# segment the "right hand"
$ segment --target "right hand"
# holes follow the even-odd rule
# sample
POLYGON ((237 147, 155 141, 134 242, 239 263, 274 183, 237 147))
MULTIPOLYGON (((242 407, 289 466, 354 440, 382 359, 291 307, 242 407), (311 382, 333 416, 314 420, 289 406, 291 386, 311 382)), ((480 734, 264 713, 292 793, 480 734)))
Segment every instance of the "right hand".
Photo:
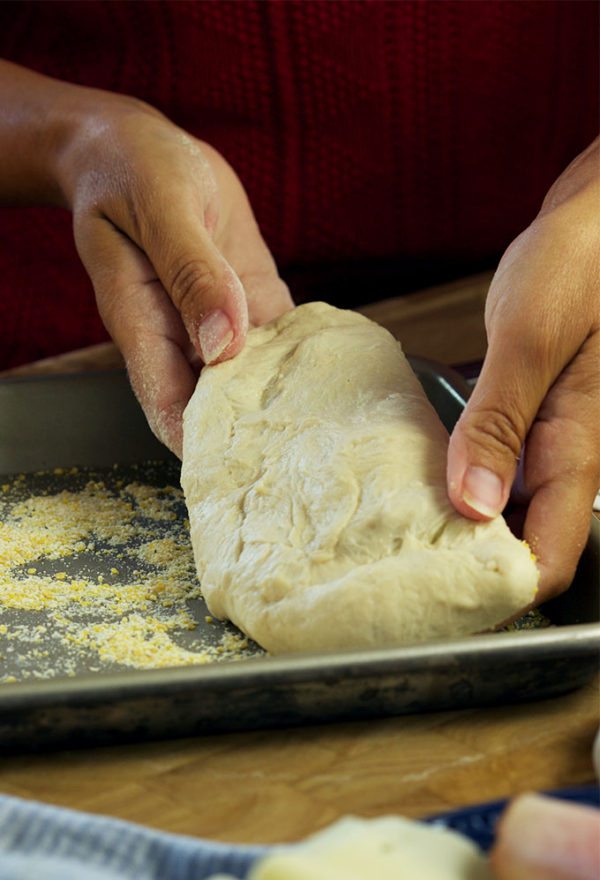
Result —
POLYGON ((124 356, 132 385, 154 433, 180 457, 182 445, 182 414, 196 384, 200 363, 213 363, 235 356, 243 347, 249 325, 263 324, 293 307, 291 297, 262 238, 244 190, 234 171, 217 151, 178 128, 157 111, 137 100, 109 93, 77 90, 85 110, 75 113, 74 134, 66 138, 57 163, 60 188, 73 212, 76 246, 94 287, 99 311, 107 329, 124 356))
POLYGON ((491 865, 496 880, 597 880, 600 875, 600 812, 594 808, 568 803, 549 797, 527 794, 517 798, 510 804, 501 818, 497 830, 496 842, 491 854, 491 865))

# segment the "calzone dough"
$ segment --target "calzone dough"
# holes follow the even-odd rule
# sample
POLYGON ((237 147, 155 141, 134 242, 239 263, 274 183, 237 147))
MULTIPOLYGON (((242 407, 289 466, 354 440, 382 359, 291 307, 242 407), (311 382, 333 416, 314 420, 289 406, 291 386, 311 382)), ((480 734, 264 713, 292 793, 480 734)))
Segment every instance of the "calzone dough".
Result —
MULTIPOLYGON (((439 826, 432 826, 398 817, 388 816, 370 820, 346 817, 300 843, 286 848, 276 848, 258 861, 249 872, 249 880, 492 880, 492 875, 486 858, 473 842, 461 834, 439 826)), ((216 875, 210 880, 235 880, 227 875, 216 875)))
POLYGON ((194 556, 203 592, 212 615, 229 619, 271 653, 397 645, 474 633, 492 627, 533 601, 539 573, 527 546, 513 536, 502 518, 480 525, 457 514, 447 498, 445 474, 448 436, 392 334, 363 316, 318 302, 298 307, 272 323, 250 331, 245 349, 232 360, 204 369, 185 412, 182 481, 188 507, 194 556))

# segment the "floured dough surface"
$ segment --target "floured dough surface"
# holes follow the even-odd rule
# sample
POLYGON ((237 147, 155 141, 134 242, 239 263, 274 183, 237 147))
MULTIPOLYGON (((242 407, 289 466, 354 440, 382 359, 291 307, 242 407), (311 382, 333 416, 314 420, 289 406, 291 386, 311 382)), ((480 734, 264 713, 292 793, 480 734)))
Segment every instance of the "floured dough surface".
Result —
POLYGON ((445 476, 448 436, 397 343, 386 330, 355 312, 339 310, 320 302, 298 307, 270 324, 251 331, 245 348, 235 359, 204 369, 185 413, 182 481, 189 512, 193 548, 202 590, 212 615, 229 619, 272 653, 393 645, 474 633, 497 624, 533 601, 539 575, 528 548, 511 534, 503 518, 479 525, 458 515, 447 498, 445 476))

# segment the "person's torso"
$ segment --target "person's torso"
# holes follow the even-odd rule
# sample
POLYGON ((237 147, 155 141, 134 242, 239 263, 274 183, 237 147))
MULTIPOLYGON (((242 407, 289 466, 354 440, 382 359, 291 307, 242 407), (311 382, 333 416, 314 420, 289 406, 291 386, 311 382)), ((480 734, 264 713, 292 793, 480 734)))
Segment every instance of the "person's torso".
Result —
MULTIPOLYGON (((595 3, 527 2, 230 2, 142 2, 5 3, 0 11, 0 55, 66 80, 135 95, 156 106, 179 125, 218 148, 241 176, 266 239, 281 267, 361 261, 455 260, 464 263, 495 257, 534 216, 547 188, 569 161, 594 137, 598 89, 597 8, 595 3)), ((61 266, 75 259, 72 244, 65 244, 68 222, 43 220, 48 211, 0 211, 0 231, 5 242, 0 259, 0 304, 25 268, 19 250, 37 262, 41 276, 60 288, 61 266)), ((65 270, 66 284, 81 284, 81 269, 65 270)))

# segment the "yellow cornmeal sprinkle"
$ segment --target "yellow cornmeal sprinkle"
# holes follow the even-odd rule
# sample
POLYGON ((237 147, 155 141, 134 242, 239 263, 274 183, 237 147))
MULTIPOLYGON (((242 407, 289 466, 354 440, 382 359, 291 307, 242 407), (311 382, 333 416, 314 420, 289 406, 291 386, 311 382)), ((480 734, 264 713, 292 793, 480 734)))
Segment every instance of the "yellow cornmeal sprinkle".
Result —
MULTIPOLYGON (((137 614, 133 614, 116 624, 110 625, 97 624, 79 631, 77 635, 72 637, 72 641, 96 649, 101 660, 122 663, 138 668, 157 668, 157 666, 175 666, 205 664, 214 661, 216 655, 226 654, 231 656, 247 646, 247 641, 241 636, 233 634, 225 636, 221 645, 201 653, 189 651, 172 642, 168 634, 172 622, 163 622, 154 617, 145 618, 137 614), (156 664, 159 657, 161 664, 156 664)), ((181 628, 193 628, 195 624, 183 616, 176 624, 181 628)))
MULTIPOLYGON (((0 497, 0 671, 8 658, 23 658, 21 679, 76 673, 84 656, 88 668, 101 669, 115 664, 143 669, 202 664, 252 654, 243 635, 225 631, 216 645, 194 638, 192 651, 173 640, 175 634, 195 631, 197 624, 186 602, 200 597, 186 523, 181 518, 182 493, 174 487, 161 488, 134 482, 118 483, 110 490, 103 481, 91 480, 83 488, 11 501, 10 484, 0 497), (53 652, 39 648, 41 638, 52 639, 53 652)), ((0 673, 0 681, 14 681, 16 676, 0 673)), ((22 496, 22 476, 13 482, 22 496)))
POLYGON ((0 577, 7 574, 8 570, 26 562, 31 563, 43 557, 47 559, 57 559, 85 550, 85 543, 93 534, 98 540, 113 544, 121 543, 133 537, 134 528, 131 522, 134 511, 132 503, 112 496, 102 484, 89 482, 84 492, 76 493, 64 491, 52 496, 37 496, 15 504, 10 511, 8 519, 0 523, 0 577))

